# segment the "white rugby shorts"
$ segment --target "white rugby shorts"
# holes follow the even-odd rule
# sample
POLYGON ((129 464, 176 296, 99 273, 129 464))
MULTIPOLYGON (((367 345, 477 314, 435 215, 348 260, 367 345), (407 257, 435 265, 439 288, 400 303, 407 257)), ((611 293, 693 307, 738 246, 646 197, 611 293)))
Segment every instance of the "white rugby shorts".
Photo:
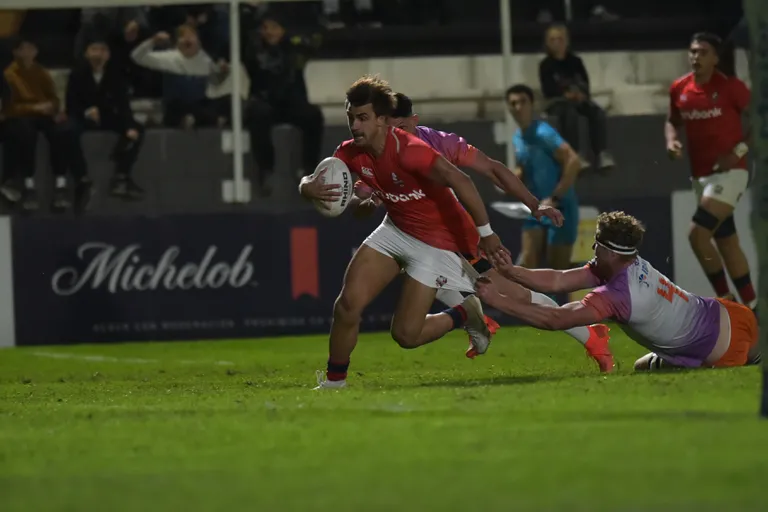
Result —
POLYGON ((749 171, 742 169, 731 169, 731 170, 719 173, 715 173, 709 176, 692 179, 693 189, 699 202, 703 197, 711 198, 735 207, 747 188, 749 180, 749 171))
POLYGON ((384 220, 362 243, 375 250, 396 260, 401 266, 405 273, 425 286, 435 289, 446 289, 474 293, 474 279, 465 271, 463 258, 454 252, 433 247, 403 232, 392 223, 386 216, 384 220))

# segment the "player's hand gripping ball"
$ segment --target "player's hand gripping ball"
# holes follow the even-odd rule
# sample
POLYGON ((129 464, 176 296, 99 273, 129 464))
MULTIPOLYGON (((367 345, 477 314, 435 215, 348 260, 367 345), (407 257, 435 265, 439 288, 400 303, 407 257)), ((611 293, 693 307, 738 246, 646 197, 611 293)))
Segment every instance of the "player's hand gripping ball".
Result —
POLYGON ((312 176, 311 184, 314 194, 313 203, 318 212, 327 217, 337 217, 347 208, 353 195, 353 185, 352 176, 346 164, 340 159, 333 157, 329 157, 320 162, 312 176))

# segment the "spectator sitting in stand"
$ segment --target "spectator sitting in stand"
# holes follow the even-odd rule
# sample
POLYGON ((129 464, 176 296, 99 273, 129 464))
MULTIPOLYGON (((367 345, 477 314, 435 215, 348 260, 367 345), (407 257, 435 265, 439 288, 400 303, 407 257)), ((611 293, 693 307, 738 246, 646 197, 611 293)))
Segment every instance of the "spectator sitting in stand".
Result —
MULTIPOLYGON (((583 60, 569 50, 568 31, 564 25, 554 25, 547 30, 545 40, 547 56, 540 62, 539 69, 540 82, 543 95, 548 102, 546 109, 547 114, 557 119, 560 130, 567 142, 578 151, 579 145, 579 115, 584 115, 588 120, 590 140, 594 156, 597 160, 597 168, 604 170, 614 166, 614 160, 607 150, 606 139, 606 116, 601 107, 591 100, 589 78, 583 60)), ((582 154, 583 167, 589 166, 582 154)))
MULTIPOLYGON (((14 62, 4 70, 4 77, 9 89, 9 99, 3 105, 8 137, 7 143, 13 147, 15 169, 11 172, 12 178, 2 185, 4 197, 22 199, 22 208, 28 211, 35 210, 39 207, 34 179, 35 173, 35 153, 39 131, 48 139, 51 165, 55 179, 55 185, 52 204, 54 210, 64 210, 70 206, 66 185, 66 174, 71 162, 71 149, 77 141, 75 131, 66 120, 66 115, 60 108, 60 102, 50 73, 35 61, 38 51, 35 44, 21 36, 13 44, 14 62), (18 190, 16 182, 19 169, 24 174, 23 192, 18 190)), ((82 186, 91 186, 87 176, 75 173, 76 191, 82 186)))
MULTIPOLYGON (((126 199, 139 199, 143 197, 143 191, 132 179, 131 172, 143 142, 143 127, 135 121, 130 104, 128 91, 121 70, 110 63, 110 50, 105 38, 93 37, 88 41, 85 51, 85 61, 72 71, 68 80, 66 103, 68 116, 77 128, 78 133, 89 130, 106 130, 118 133, 118 139, 112 153, 112 158, 115 163, 115 172, 111 186, 111 195, 126 199)), ((73 149, 73 165, 83 175, 87 174, 87 165, 81 144, 78 143, 73 149)), ((76 198, 76 206, 80 205, 84 199, 76 198)))
POLYGON ((164 124, 170 127, 182 126, 187 129, 217 125, 222 126, 226 121, 229 104, 225 97, 214 102, 205 95, 211 77, 220 74, 222 64, 215 64, 208 54, 201 48, 200 41, 195 28, 184 24, 177 31, 177 44, 175 49, 167 49, 170 44, 170 36, 164 32, 157 33, 154 37, 143 42, 132 52, 132 57, 136 63, 150 69, 163 72, 164 124))
POLYGON ((120 72, 128 82, 134 96, 155 98, 162 95, 162 87, 160 75, 148 69, 138 66, 131 58, 131 52, 149 32, 146 8, 139 7, 127 8, 99 8, 83 9, 81 15, 81 28, 76 38, 75 47, 75 58, 78 63, 83 57, 89 38, 94 34, 102 34, 110 48, 110 66, 119 68, 120 72))
POLYGON ((171 32, 181 25, 191 26, 196 29, 201 42, 202 47, 208 55, 217 60, 228 56, 229 35, 226 29, 229 19, 227 5, 213 4, 190 4, 152 7, 148 9, 147 19, 154 32, 171 32))
POLYGON ((258 182, 263 196, 271 193, 265 182, 274 169, 274 151, 271 135, 272 127, 279 123, 288 123, 300 129, 303 136, 302 161, 303 169, 298 170, 299 177, 313 170, 319 161, 324 125, 324 118, 319 107, 309 102, 304 73, 307 62, 319 43, 318 39, 310 40, 298 36, 288 37, 283 26, 275 12, 268 12, 263 18, 258 32, 248 35, 244 64, 250 77, 251 85, 249 103, 246 108, 246 123, 251 137, 251 146, 258 168, 258 182))

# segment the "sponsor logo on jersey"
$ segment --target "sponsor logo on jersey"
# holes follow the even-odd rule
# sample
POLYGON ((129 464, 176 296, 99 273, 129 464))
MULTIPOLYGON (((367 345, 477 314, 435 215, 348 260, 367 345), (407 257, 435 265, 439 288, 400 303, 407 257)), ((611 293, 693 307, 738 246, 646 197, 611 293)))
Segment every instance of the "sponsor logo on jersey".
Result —
POLYGON ((437 288, 442 288, 446 283, 447 285, 447 278, 443 276, 438 276, 436 279, 436 284, 437 288))
POLYGON ((648 280, 649 269, 648 264, 644 261, 636 260, 635 263, 636 266, 640 266, 640 270, 641 272, 638 279, 639 283, 644 285, 647 287, 651 286, 648 280))
POLYGON ((427 197, 425 193, 421 190, 415 190, 407 194, 394 194, 383 192, 377 191, 377 194, 384 199, 390 202, 396 203, 399 202, 408 202, 414 200, 419 200, 423 199, 427 197))
POLYGON ((681 112, 681 116, 683 120, 705 120, 710 119, 717 118, 722 116, 722 109, 719 107, 706 110, 695 110, 685 111, 681 112))

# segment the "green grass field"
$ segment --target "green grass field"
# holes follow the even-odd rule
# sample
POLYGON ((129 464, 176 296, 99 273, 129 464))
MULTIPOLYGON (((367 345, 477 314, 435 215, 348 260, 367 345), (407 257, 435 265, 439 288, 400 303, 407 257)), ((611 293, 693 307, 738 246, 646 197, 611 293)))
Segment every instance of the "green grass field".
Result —
POLYGON ((342 511, 702 510, 768 510, 768 423, 756 419, 759 372, 756 368, 635 375, 630 366, 643 350, 618 334, 612 343, 621 367, 617 374, 602 377, 577 344, 562 334, 509 328, 501 330, 488 354, 471 362, 462 356, 467 340, 457 333, 420 350, 403 351, 384 335, 364 335, 353 357, 348 389, 314 392, 315 370, 325 366, 326 337, 238 341, 29 348, 0 350, 0 511, 233 511, 321 510, 342 511))

